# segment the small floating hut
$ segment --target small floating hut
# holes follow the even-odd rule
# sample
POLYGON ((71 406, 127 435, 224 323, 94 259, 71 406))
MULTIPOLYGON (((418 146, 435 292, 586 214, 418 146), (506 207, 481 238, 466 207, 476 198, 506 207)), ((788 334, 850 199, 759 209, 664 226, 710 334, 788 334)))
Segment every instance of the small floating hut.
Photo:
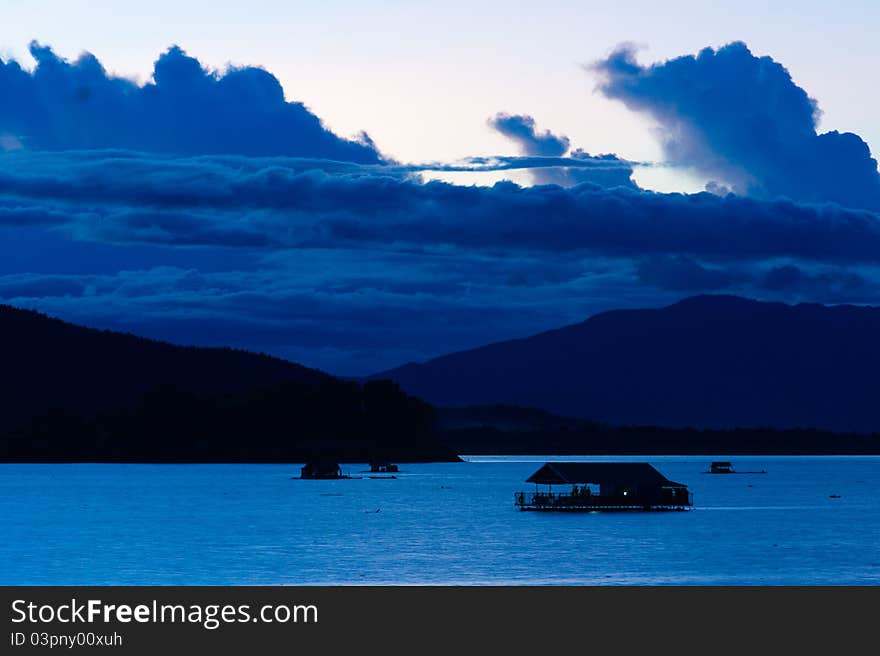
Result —
POLYGON ((340 466, 337 462, 316 460, 306 463, 301 469, 301 479, 336 479, 349 478, 344 475, 340 466))
POLYGON ((535 484, 535 492, 516 492, 515 504, 520 510, 549 511, 653 510, 688 510, 692 505, 692 495, 686 485, 669 480, 649 463, 591 462, 553 462, 545 464, 528 478, 526 482, 535 484), (554 486, 566 486, 569 490, 561 492, 554 490, 554 486), (541 491, 540 486, 546 486, 546 491, 541 491))
POLYGON ((370 473, 397 473, 399 470, 397 465, 384 460, 374 460, 370 462, 370 473))
POLYGON ((739 471, 734 468, 731 462, 727 461, 712 461, 709 470, 703 473, 716 474, 766 474, 766 470, 743 471, 739 471))

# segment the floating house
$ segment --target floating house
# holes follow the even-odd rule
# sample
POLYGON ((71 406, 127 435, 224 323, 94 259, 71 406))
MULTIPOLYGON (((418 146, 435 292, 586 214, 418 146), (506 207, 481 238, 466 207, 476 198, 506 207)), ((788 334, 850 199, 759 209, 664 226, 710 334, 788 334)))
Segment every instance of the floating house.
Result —
POLYGON ((692 495, 686 485, 669 480, 648 463, 586 462, 552 462, 544 465, 528 478, 526 482, 535 484, 535 492, 516 492, 515 503, 521 510, 550 511, 652 510, 688 510, 692 505, 692 495), (565 490, 559 493, 554 487, 565 486, 565 490))
POLYGON ((302 467, 300 479, 334 479, 349 478, 344 475, 340 466, 338 463, 329 461, 312 461, 307 463, 302 467))
POLYGON ((397 473, 399 470, 397 465, 383 460, 373 460, 370 464, 370 473, 397 473))
POLYGON ((766 474, 766 470, 744 471, 737 471, 729 461, 712 461, 709 470, 703 473, 718 474, 766 474))

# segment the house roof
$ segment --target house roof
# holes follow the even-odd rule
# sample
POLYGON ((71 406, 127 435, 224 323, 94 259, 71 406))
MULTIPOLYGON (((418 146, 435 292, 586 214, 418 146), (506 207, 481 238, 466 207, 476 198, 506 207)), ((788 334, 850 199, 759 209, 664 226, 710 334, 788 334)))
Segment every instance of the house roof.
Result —
POLYGON ((603 484, 626 485, 668 485, 682 487, 687 486, 669 480, 648 463, 592 462, 551 462, 545 464, 527 479, 527 482, 542 484, 603 484))
POLYGON ((326 470, 332 470, 339 469, 339 465, 337 462, 326 460, 313 460, 305 463, 304 468, 326 470))

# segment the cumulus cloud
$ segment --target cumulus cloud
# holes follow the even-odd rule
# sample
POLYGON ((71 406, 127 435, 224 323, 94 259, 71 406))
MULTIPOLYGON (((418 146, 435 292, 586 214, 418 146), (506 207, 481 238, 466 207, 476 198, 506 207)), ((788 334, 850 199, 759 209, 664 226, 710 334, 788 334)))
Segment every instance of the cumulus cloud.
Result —
POLYGON ((567 183, 562 186, 571 186, 585 182, 597 185, 604 188, 625 187, 632 189, 638 189, 638 185, 632 179, 634 163, 628 162, 613 154, 605 154, 593 156, 581 149, 576 149, 570 153, 570 159, 577 161, 587 161, 604 163, 604 165, 590 167, 578 166, 569 166, 563 169, 567 183))
MULTIPOLYGON (((489 126, 515 143, 524 157, 517 158, 522 163, 530 160, 534 165, 530 167, 534 181, 539 184, 555 184, 567 187, 586 182, 609 188, 619 186, 636 188, 631 178, 633 171, 632 164, 612 154, 593 156, 581 149, 573 150, 568 157, 562 157, 569 152, 570 141, 565 135, 555 135, 548 130, 539 133, 533 117, 526 115, 514 115, 499 113, 488 120, 489 126)), ((493 170, 504 170, 500 167, 493 170)))
POLYGON ((663 148, 668 161, 696 169, 712 181, 716 190, 727 186, 737 193, 767 198, 781 196, 804 202, 834 201, 846 206, 880 210, 880 176, 867 144, 855 134, 834 131, 818 134, 816 128, 820 113, 816 101, 794 82, 788 70, 770 57, 755 57, 744 43, 736 42, 717 49, 706 48, 694 56, 684 56, 647 66, 637 63, 635 47, 625 44, 591 68, 600 74, 599 90, 606 96, 623 102, 630 109, 650 115, 659 125, 663 148))
POLYGON ((86 52, 72 63, 58 56, 49 47, 33 42, 29 48, 37 67, 30 72, 15 61, 0 61, 0 136, 0 143, 6 151, 21 148, 55 150, 114 148, 189 155, 208 154, 275 155, 315 157, 364 163, 379 162, 382 158, 367 134, 357 141, 345 140, 330 132, 302 103, 286 101, 280 82, 264 69, 252 67, 230 67, 223 72, 211 71, 178 47, 172 47, 156 60, 151 81, 141 86, 128 79, 109 75, 95 56, 86 52))
MULTIPOLYGON (((528 157, 543 158, 559 158, 566 154, 569 149, 569 139, 562 135, 555 135, 548 130, 539 133, 533 117, 526 115, 513 115, 505 113, 498 113, 486 121, 490 127, 516 144, 521 154, 528 157)), ((531 175, 536 184, 558 184, 564 186, 570 186, 566 170, 559 168, 542 166, 531 169, 531 175)))
POLYGON ((569 139, 564 136, 555 135, 548 130, 538 133, 534 118, 526 115, 513 115, 505 113, 499 113, 488 120, 489 126, 517 144, 523 155, 557 157, 564 155, 569 149, 569 139))

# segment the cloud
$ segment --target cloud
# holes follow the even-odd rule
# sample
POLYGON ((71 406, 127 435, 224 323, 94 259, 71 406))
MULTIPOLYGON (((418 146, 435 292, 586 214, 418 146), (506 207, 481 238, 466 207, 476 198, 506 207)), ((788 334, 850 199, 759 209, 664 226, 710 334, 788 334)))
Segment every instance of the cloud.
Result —
POLYGON ((571 297, 572 285, 583 286, 584 267, 568 263, 549 268, 537 260, 460 254, 389 253, 301 248, 295 252, 280 252, 256 268, 208 272, 184 267, 159 267, 100 274, 57 275, 19 274, 0 276, 0 302, 40 309, 85 325, 122 330, 177 342, 211 345, 233 344, 302 361, 340 373, 368 373, 426 355, 481 344, 490 335, 513 337, 551 327, 560 320, 560 302, 570 307, 570 319, 578 319, 585 306, 571 297), (518 275, 522 278, 512 287, 510 277, 518 275), (542 289, 542 298, 535 298, 535 289, 542 289))
POLYGON ((639 263, 637 270, 640 281, 663 289, 686 292, 707 291, 714 291, 728 289, 735 283, 741 281, 743 276, 739 273, 722 268, 707 267, 691 258, 680 255, 675 256, 655 256, 648 258, 639 263))
POLYGON ((535 184, 555 184, 566 187, 586 182, 609 188, 619 186, 636 188, 631 178, 633 171, 632 165, 614 155, 593 156, 580 149, 574 150, 568 158, 562 157, 569 151, 570 145, 568 137, 554 134, 547 130, 538 132, 534 118, 527 115, 514 115, 499 113, 488 120, 489 126, 515 143, 524 157, 514 159, 525 160, 531 159, 535 164, 531 171, 535 184))
POLYGON ((86 52, 71 63, 56 55, 49 47, 33 42, 29 50, 37 63, 34 71, 26 71, 17 61, 0 61, 0 144, 39 150, 122 149, 189 155, 212 154, 233 154, 259 156, 289 155, 366 163, 378 163, 382 158, 369 137, 361 134, 360 141, 344 140, 331 132, 300 102, 286 102, 280 82, 264 69, 253 67, 230 67, 223 72, 211 71, 178 47, 172 47, 156 60, 151 81, 141 86, 128 79, 109 75, 95 56, 86 52))
POLYGON ((521 187, 508 182, 489 187, 464 187, 439 182, 419 183, 405 167, 361 165, 307 159, 230 156, 168 157, 119 151, 70 153, 15 151, 0 155, 0 302, 36 308, 79 323, 128 331, 183 343, 230 344, 271 353, 344 374, 363 374, 500 339, 516 338, 578 320, 600 310, 665 304, 693 291, 720 289, 770 299, 814 298, 880 301, 880 220, 875 214, 832 205, 811 205, 734 196, 663 194, 625 188, 605 189, 595 185, 521 187), (785 283, 771 269, 793 265, 817 280, 785 283), (824 272, 861 277, 865 285, 823 284, 824 272))
POLYGON ((582 167, 574 166, 569 166, 563 169, 567 183, 562 186, 571 186, 583 183, 591 183, 604 188, 625 187, 635 190, 639 188, 632 178, 634 164, 626 161, 613 154, 606 154, 593 156, 581 149, 576 149, 570 153, 570 159, 575 160, 592 161, 604 163, 605 166, 582 167))
POLYGON ((523 251, 575 251, 632 256, 673 254, 721 257, 797 257, 820 261, 873 262, 880 260, 880 222, 876 214, 829 205, 798 204, 786 200, 766 201, 736 196, 661 194, 624 188, 606 189, 587 183, 567 189, 553 186, 522 187, 501 182, 492 187, 463 187, 440 182, 423 183, 369 167, 343 174, 302 167, 301 162, 276 159, 245 167, 235 158, 173 158, 93 153, 80 162, 63 153, 59 164, 52 153, 17 153, 0 157, 0 217, 17 226, 32 216, 36 223, 62 228, 81 239, 107 242, 273 249, 312 247, 509 249, 523 251))
POLYGON ((820 113, 817 103, 793 81, 788 70, 769 57, 755 57, 744 43, 736 42, 717 49, 706 48, 694 56, 684 56, 648 66, 638 64, 634 47, 626 43, 591 68, 601 76, 597 89, 609 98, 622 101, 628 108, 647 114, 658 123, 663 147, 668 161, 695 169, 715 183, 715 188, 730 187, 737 193, 766 198, 783 196, 802 202, 835 202, 850 207, 880 210, 880 175, 866 143, 855 134, 834 131, 818 134, 816 128, 820 113))
MULTIPOLYGON (((516 144, 521 154, 527 157, 560 158, 569 150, 569 139, 565 136, 557 136, 546 129, 542 134, 537 131, 534 118, 527 115, 512 115, 504 113, 499 113, 487 120, 489 126, 516 144)), ((571 186, 566 171, 562 169, 543 166, 531 170, 532 178, 536 184, 557 184, 563 186, 571 186)))
POLYGON ((578 148, 568 156, 556 157, 530 156, 479 156, 467 158, 463 161, 450 163, 438 162, 408 165, 384 166, 382 171, 417 172, 429 171, 444 172, 477 172, 548 168, 573 170, 580 169, 611 171, 621 174, 631 172, 634 165, 651 166, 651 163, 629 161, 612 154, 592 155, 578 148))
POLYGON ((821 300, 835 299, 831 302, 846 300, 857 302, 875 297, 878 291, 878 284, 876 280, 871 281, 858 272, 837 268, 822 267, 817 270, 813 267, 788 263, 772 267, 763 274, 760 284, 765 290, 788 293, 791 297, 821 300))
POLYGON ((547 130, 541 133, 537 131, 534 118, 527 115, 512 115, 504 113, 499 113, 488 120, 489 126, 517 144, 523 155, 551 157, 558 157, 564 155, 569 149, 569 139, 564 136, 557 136, 547 130))

